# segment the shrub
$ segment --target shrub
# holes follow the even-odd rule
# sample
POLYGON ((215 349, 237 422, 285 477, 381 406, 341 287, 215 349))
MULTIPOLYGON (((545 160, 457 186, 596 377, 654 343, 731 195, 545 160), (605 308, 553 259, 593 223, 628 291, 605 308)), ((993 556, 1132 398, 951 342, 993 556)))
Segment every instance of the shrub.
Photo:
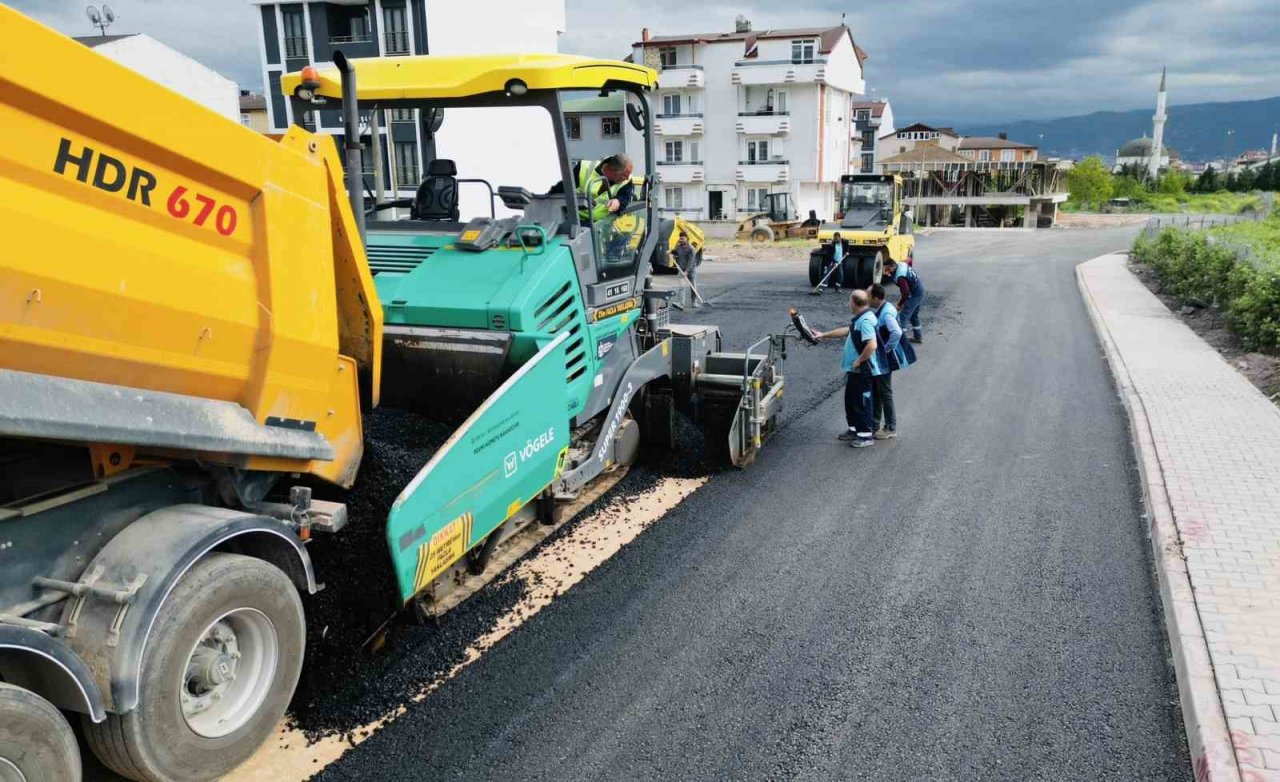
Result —
POLYGON ((1258 259, 1257 263, 1239 259, 1235 247, 1210 242, 1209 234, 1167 227, 1152 239, 1141 235, 1134 243, 1131 253, 1133 260, 1151 268, 1164 289, 1182 301, 1217 306, 1222 310, 1228 330, 1239 336, 1245 349, 1273 353, 1280 352, 1280 262, 1273 253, 1280 244, 1280 218, 1274 216, 1266 221, 1214 229, 1214 234, 1250 248, 1258 259))

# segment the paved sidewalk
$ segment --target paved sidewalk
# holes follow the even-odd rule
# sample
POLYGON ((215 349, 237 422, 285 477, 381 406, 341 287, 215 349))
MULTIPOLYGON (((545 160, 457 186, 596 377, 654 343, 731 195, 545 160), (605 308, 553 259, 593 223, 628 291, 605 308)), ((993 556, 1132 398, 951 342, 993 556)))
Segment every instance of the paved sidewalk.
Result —
POLYGON ((1172 313, 1125 268, 1125 256, 1114 253, 1078 266, 1077 278, 1129 413, 1151 527, 1152 545, 1196 779, 1280 782, 1280 411, 1172 313))

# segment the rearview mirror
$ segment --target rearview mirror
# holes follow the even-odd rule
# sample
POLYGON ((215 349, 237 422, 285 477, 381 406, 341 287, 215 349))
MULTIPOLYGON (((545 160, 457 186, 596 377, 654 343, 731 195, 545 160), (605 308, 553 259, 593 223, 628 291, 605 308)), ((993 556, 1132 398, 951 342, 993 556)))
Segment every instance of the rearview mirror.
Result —
POLYGON ((629 102, 626 106, 626 112, 629 122, 636 131, 644 132, 646 125, 646 120, 644 111, 637 105, 629 102))

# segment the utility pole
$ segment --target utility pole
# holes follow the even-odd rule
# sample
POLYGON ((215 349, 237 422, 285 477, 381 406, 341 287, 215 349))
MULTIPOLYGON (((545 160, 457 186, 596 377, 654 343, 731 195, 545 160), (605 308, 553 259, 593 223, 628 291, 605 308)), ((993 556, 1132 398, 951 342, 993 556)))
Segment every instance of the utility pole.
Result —
POLYGON ((375 181, 375 206, 383 203, 385 195, 384 182, 384 169, 381 151, 381 124, 380 120, 381 110, 375 108, 370 113, 371 149, 370 153, 373 157, 373 166, 375 181))

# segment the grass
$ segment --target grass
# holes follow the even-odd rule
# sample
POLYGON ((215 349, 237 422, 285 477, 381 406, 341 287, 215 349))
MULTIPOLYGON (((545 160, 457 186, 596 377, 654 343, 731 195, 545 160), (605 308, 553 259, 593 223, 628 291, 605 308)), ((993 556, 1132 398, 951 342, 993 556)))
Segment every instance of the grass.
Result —
MULTIPOLYGON (((1181 195, 1171 195, 1160 193, 1141 194, 1132 199, 1133 206, 1123 211, 1139 213, 1181 213, 1236 214, 1255 210, 1261 207, 1262 199, 1257 193, 1236 193, 1225 191, 1220 191, 1213 193, 1189 193, 1181 195)), ((1076 203, 1068 201, 1064 208, 1070 212, 1088 211, 1076 203)))
POLYGON ((1256 222, 1247 222, 1210 229, 1209 233, 1218 236, 1231 243, 1248 245, 1257 256, 1276 269, 1280 271, 1280 212, 1276 212, 1268 219, 1256 222))

